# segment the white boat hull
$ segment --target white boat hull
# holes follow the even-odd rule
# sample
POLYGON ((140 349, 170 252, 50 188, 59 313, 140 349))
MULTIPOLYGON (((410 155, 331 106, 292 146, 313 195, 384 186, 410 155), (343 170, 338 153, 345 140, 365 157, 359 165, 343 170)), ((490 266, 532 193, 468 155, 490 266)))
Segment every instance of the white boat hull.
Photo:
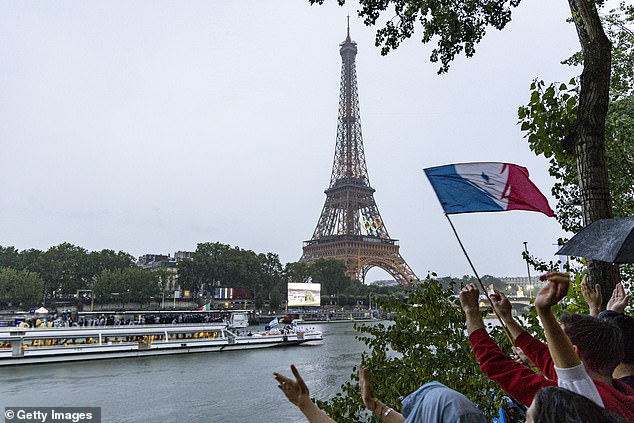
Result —
POLYGON ((44 363, 50 363, 163 355, 243 350, 298 345, 308 342, 321 341, 322 337, 320 332, 281 334, 256 333, 251 336, 236 335, 220 326, 176 326, 152 327, 78 329, 61 329, 16 330, 0 332, 0 343, 4 342, 5 348, 0 348, 0 366, 9 366, 44 363), (165 334, 164 338, 159 341, 102 343, 102 340, 114 337, 159 337, 165 334), (66 342, 70 340, 89 339, 95 343, 74 345, 39 346, 55 339, 66 342), (169 339, 173 336, 184 336, 203 333, 214 333, 217 337, 210 339, 198 339, 193 337, 188 339, 169 339), (19 347, 11 348, 6 344, 19 342, 19 347))

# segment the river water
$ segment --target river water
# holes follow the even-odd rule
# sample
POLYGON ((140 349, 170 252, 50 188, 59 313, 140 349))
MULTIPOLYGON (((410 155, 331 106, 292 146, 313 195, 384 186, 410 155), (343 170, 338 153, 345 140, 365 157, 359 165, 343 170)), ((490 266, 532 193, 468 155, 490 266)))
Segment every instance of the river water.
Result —
POLYGON ((365 345, 354 337, 357 333, 350 322, 310 325, 324 332, 324 340, 320 344, 255 350, 203 353, 198 354, 132 358, 0 368, 0 412, 5 406, 28 407, 50 406, 55 407, 101 407, 102 422, 211 422, 304 422, 303 415, 283 396, 271 374, 276 371, 290 376, 290 363, 296 365, 310 389, 313 397, 323 400, 330 398, 338 392, 341 384, 349 379, 353 366, 358 363, 365 345))

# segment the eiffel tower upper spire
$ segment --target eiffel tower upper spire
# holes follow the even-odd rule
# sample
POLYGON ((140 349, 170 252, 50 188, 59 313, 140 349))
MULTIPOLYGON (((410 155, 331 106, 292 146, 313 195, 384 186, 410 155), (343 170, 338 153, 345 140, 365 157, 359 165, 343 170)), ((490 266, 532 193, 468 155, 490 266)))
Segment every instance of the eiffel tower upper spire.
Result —
POLYGON ((373 196, 375 191, 370 185, 366 164, 361 129, 355 60, 357 52, 357 44, 351 38, 348 16, 347 38, 340 44, 340 52, 342 63, 336 145, 330 184, 326 192, 326 201, 311 240, 306 242, 303 249, 304 253, 300 261, 311 262, 321 258, 335 258, 344 262, 351 277, 363 280, 368 269, 375 266, 381 267, 403 283, 408 283, 417 279, 414 273, 400 255, 397 240, 391 239, 383 222, 373 196))
POLYGON ((356 42, 351 39, 348 25, 347 38, 340 45, 340 52, 342 63, 336 145, 333 166, 329 188, 325 191, 327 198, 322 215, 313 234, 313 239, 319 239, 334 235, 363 236, 374 236, 385 239, 390 238, 373 198, 374 190, 370 185, 365 158, 361 127, 355 61, 357 50, 356 42))
POLYGON ((330 187, 334 187, 339 180, 354 179, 369 187, 369 181, 365 159, 361 129, 355 60, 357 52, 357 44, 350 38, 349 17, 348 18, 347 38, 340 45, 340 52, 342 63, 339 104, 336 148, 330 187))

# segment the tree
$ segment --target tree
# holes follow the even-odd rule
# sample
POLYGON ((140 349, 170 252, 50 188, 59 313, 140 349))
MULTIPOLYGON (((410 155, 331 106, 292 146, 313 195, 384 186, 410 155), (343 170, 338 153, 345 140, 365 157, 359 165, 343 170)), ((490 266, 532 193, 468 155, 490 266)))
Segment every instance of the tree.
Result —
MULTIPOLYGON (((604 0, 568 0, 572 18, 582 50, 583 70, 580 79, 579 104, 575 122, 575 130, 568 139, 574 156, 582 202, 582 216, 586 225, 599 219, 612 217, 612 212, 604 145, 606 115, 608 107, 611 55, 611 44, 603 28, 597 8, 603 5, 604 0)), ((420 24, 423 43, 428 43, 434 39, 438 40, 430 58, 432 62, 441 61, 440 73, 448 71, 450 62, 463 51, 468 58, 475 53, 475 46, 483 37, 488 26, 501 30, 511 19, 511 8, 518 6, 521 0, 459 0, 453 1, 421 0, 358 0, 361 8, 358 12, 366 25, 373 26, 385 11, 389 16, 383 28, 378 29, 376 35, 376 45, 381 47, 381 53, 386 54, 414 34, 416 24, 420 24), (386 12, 388 8, 393 8, 392 12, 386 12)), ((600 283, 610 291, 618 281, 618 267, 591 260, 588 265, 590 284, 600 283)), ((324 0, 309 0, 311 4, 323 4, 324 0)), ((337 0, 340 5, 345 4, 345 0, 337 0)))
POLYGON ((24 270, 18 270, 6 267, 0 267, 0 303, 17 305, 21 304, 27 306, 31 306, 39 303, 42 297, 44 283, 38 274, 24 270))
POLYGON ((309 264, 301 262, 290 262, 292 263, 287 263, 284 269, 284 274, 286 278, 287 282, 294 282, 299 283, 307 281, 310 277, 310 270, 311 266, 309 264))
POLYGON ((279 288, 276 285, 270 292, 270 303, 269 305, 271 309, 279 309, 281 305, 282 295, 279 288))
POLYGON ((111 270, 118 269, 129 268, 135 266, 135 260, 133 256, 123 251, 116 252, 109 249, 104 249, 98 252, 97 251, 89 252, 87 262, 91 270, 90 272, 94 278, 105 269, 111 270))
MULTIPOLYGON (((541 79, 531 83, 531 97, 529 103, 518 110, 519 122, 528 139, 529 147, 538 155, 542 154, 550 160, 550 174, 557 179, 552 191, 557 201, 557 219, 566 231, 577 232, 583 227, 582 214, 582 197, 577 163, 575 159, 574 136, 576 131, 580 104, 580 88, 578 79, 574 78, 567 83, 553 83, 546 85, 541 79)), ((606 30, 612 40, 613 51, 612 76, 610 87, 610 101, 605 123, 605 142, 609 184, 615 216, 626 216, 634 214, 634 70, 634 33, 627 26, 627 21, 634 21, 634 6, 621 5, 620 9, 611 11, 604 19, 606 30)), ((584 62, 583 54, 577 53, 563 63, 574 65, 584 62)), ((606 285, 603 289, 606 302, 612 287, 606 285)))
POLYGON ((88 282, 92 280, 94 276, 88 263, 88 253, 84 248, 67 243, 63 243, 59 245, 50 248, 42 255, 43 263, 41 274, 46 283, 47 295, 51 294, 55 291, 66 294, 74 294, 79 289, 87 288, 88 282))
POLYGON ((19 251, 13 247, 6 247, 0 246, 0 267, 8 267, 16 269, 19 269, 21 264, 20 261, 19 251))
POLYGON ((157 297, 160 291, 159 286, 158 277, 155 272, 137 267, 111 270, 105 269, 96 279, 93 290, 96 298, 98 302, 104 303, 112 301, 118 301, 124 304, 130 302, 146 303, 153 297, 157 297))

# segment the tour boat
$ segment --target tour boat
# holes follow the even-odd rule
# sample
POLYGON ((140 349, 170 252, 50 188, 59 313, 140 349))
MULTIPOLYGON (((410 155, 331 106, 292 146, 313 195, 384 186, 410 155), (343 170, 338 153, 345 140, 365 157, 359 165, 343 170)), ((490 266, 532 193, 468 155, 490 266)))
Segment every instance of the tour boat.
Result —
POLYGON ((240 350, 282 346, 298 345, 308 342, 322 340, 322 333, 314 330, 303 330, 296 328, 290 330, 258 332, 233 332, 226 323, 198 324, 103 326, 55 328, 0 328, 0 366, 115 358, 219 351, 240 350))

